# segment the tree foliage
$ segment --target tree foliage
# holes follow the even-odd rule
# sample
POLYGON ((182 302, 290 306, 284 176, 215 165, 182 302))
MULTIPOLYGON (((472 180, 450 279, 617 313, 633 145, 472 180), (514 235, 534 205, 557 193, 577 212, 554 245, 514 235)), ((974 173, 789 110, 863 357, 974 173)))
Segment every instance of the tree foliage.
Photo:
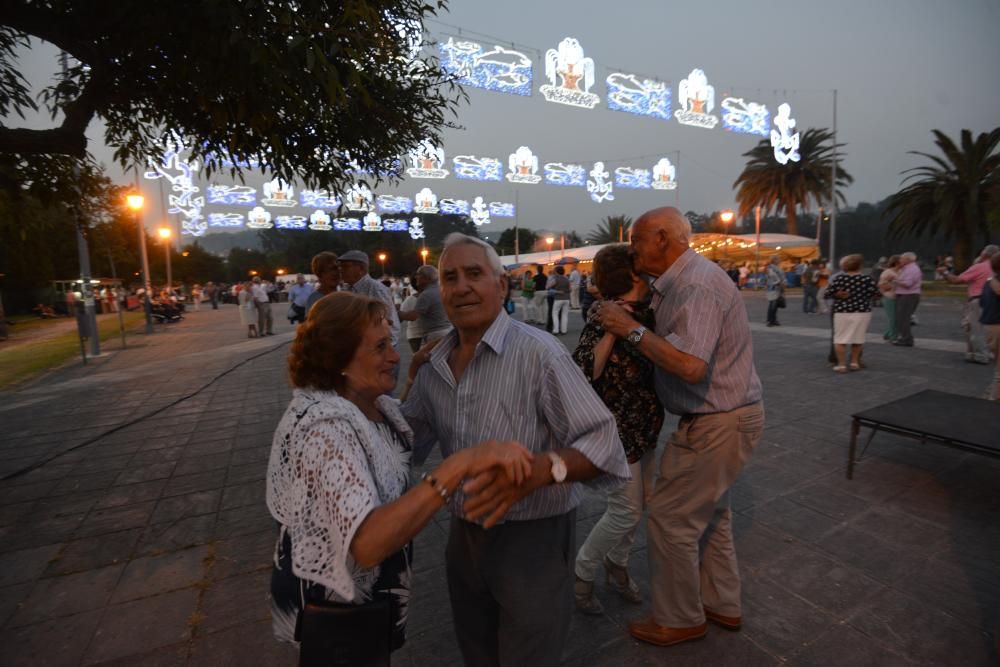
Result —
POLYGON ((943 156, 916 151, 910 153, 929 159, 932 163, 906 170, 903 184, 910 183, 891 196, 884 214, 890 220, 889 235, 896 237, 906 234, 935 236, 940 234, 944 239, 954 241, 954 254, 958 267, 963 268, 970 264, 977 249, 974 245, 976 241, 988 242, 991 232, 990 215, 996 216, 1000 205, 1000 128, 974 137, 969 129, 961 130, 960 146, 939 130, 933 130, 936 145, 943 156))
POLYGON ((435 140, 464 96, 434 59, 420 55, 423 19, 446 6, 443 0, 428 4, 420 0, 300 0, 292 4, 263 0, 204 0, 196 3, 76 2, 69 0, 0 0, 0 116, 11 118, 38 110, 17 60, 18 51, 29 47, 29 40, 47 41, 70 56, 65 74, 43 92, 40 102, 59 126, 38 130, 0 125, 0 154, 87 156, 86 129, 96 117, 105 121, 105 141, 123 166, 139 165, 163 152, 162 135, 183 137, 208 174, 223 167, 238 175, 252 163, 288 181, 337 190, 351 179, 350 168, 381 172, 401 154, 428 137, 435 140))
POLYGON ((588 234, 587 239, 592 244, 600 244, 615 243, 620 241, 628 243, 631 226, 633 221, 631 217, 620 215, 616 216, 608 216, 593 230, 588 234))
MULTIPOLYGON (((739 205, 738 217, 742 218, 758 206, 762 206, 764 216, 772 211, 783 211, 787 218, 787 234, 797 234, 797 210, 800 206, 808 211, 812 200, 819 206, 829 200, 830 184, 834 150, 832 135, 828 130, 812 128, 801 133, 799 150, 800 160, 781 165, 775 159, 769 139, 763 139, 753 148, 743 155, 749 159, 744 169, 733 185, 737 190, 736 199, 739 205)), ((844 155, 841 150, 845 144, 837 144, 835 148, 839 159, 836 172, 837 201, 841 203, 847 202, 841 190, 855 180, 841 166, 844 155)))
MULTIPOLYGON (((502 232, 496 244, 496 249, 499 255, 515 255, 515 228, 511 227, 502 232)), ((516 227, 518 244, 516 249, 523 254, 531 251, 537 240, 537 235, 533 230, 522 227, 516 227)))

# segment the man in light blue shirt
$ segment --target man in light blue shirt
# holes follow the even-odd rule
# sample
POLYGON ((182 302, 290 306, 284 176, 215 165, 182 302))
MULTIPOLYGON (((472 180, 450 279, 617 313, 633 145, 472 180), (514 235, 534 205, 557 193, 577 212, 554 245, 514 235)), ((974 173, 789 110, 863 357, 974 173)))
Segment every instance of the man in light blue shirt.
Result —
POLYGON ((289 302, 290 306, 288 320, 293 324, 304 322, 310 295, 314 292, 314 287, 310 284, 306 283, 304 275, 300 273, 296 278, 296 283, 292 285, 288 292, 289 302))
POLYGON ((402 410, 415 430, 414 461, 420 464, 437 442, 443 455, 490 440, 516 440, 535 454, 533 474, 518 487, 504 476, 486 475, 469 480, 450 499, 452 518, 445 558, 455 631, 466 665, 558 665, 568 632, 573 606, 573 555, 575 551, 575 509, 582 499, 581 482, 601 489, 618 484, 631 476, 613 417, 590 386, 564 346, 547 333, 511 318, 502 308, 506 280, 494 248, 476 238, 455 233, 447 238, 439 264, 442 301, 454 327, 429 354, 424 350, 415 355, 414 385, 402 410))

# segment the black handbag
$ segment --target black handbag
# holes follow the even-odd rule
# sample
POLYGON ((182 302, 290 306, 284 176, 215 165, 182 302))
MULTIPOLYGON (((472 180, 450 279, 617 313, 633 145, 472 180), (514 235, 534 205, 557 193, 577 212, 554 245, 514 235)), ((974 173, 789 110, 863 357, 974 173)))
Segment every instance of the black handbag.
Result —
POLYGON ((371 601, 361 605, 308 602, 300 614, 296 637, 301 642, 299 667, 381 667, 390 665, 390 655, 392 646, 392 603, 388 595, 376 594, 371 601))
POLYGON ((779 295, 776 301, 776 307, 779 308, 786 308, 787 304, 784 295, 779 295))

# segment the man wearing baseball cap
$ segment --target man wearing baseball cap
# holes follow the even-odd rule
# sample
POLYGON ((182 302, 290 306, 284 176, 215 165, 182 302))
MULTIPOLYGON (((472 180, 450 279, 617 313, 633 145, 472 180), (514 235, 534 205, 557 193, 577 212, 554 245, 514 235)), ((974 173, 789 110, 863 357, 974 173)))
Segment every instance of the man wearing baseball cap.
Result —
POLYGON ((341 272, 341 278, 349 287, 352 292, 380 300, 386 305, 387 317, 390 325, 392 345, 398 351, 400 328, 400 323, 394 302, 388 289, 381 283, 373 279, 368 273, 369 259, 366 253, 356 250, 351 250, 339 256, 337 263, 341 272))

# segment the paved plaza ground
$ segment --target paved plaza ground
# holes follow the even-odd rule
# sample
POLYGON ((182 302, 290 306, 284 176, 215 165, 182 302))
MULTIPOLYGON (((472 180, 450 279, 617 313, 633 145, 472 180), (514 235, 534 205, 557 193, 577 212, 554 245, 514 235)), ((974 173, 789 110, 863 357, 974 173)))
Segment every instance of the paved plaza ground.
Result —
MULTIPOLYGON (((273 431, 290 397, 284 366, 292 328, 279 319, 277 336, 248 340, 240 327, 235 305, 190 314, 183 322, 130 338, 128 346, 82 366, 77 362, 0 395, 0 477, 31 469, 0 482, 0 665, 294 665, 295 651, 271 639, 267 586, 275 529, 264 503, 264 478, 273 431)), ((1000 614, 1000 462, 879 434, 851 482, 844 478, 851 413, 928 388, 979 398, 988 384, 993 369, 963 362, 958 299, 930 298, 920 305, 916 348, 898 348, 881 343, 882 311, 876 311, 864 371, 837 376, 826 363, 829 317, 802 314, 800 298, 792 296, 779 328, 765 328, 763 295, 746 293, 758 367, 765 389, 767 429, 753 459, 733 490, 737 551, 743 576, 744 630, 735 634, 712 627, 706 639, 662 650, 630 639, 625 624, 645 612, 597 586, 606 614, 590 618, 575 613, 565 665, 988 665, 1000 614)), ((459 665, 442 565, 448 518, 442 513, 416 539, 416 579, 407 646, 394 657, 394 665, 459 665)), ((577 514, 579 543, 604 510, 603 498, 590 492, 577 514)), ((634 577, 648 590, 645 536, 640 534, 632 562, 634 577)), ((573 347, 582 324, 573 312, 571 334, 561 340, 573 347)))

